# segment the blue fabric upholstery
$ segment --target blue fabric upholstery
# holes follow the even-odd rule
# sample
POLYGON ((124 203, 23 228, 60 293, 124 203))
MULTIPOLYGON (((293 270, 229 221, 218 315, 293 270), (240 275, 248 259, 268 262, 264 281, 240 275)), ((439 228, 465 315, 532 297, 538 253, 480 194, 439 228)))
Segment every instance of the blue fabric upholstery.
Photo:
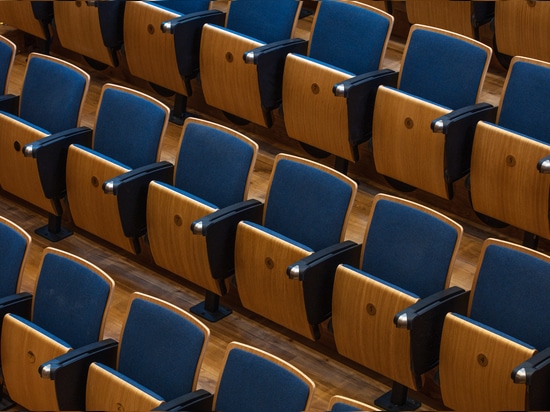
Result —
POLYGON ((98 112, 94 134, 94 150, 112 158, 132 168, 136 168, 155 162, 166 113, 157 105, 139 96, 119 90, 108 88, 104 92, 98 112))
POLYGON ((32 319, 34 323, 76 348, 97 341, 100 337, 101 327, 104 313, 110 292, 110 285, 94 271, 71 259, 52 253, 45 255, 41 269, 34 298, 32 319))
POLYGON ((7 77, 9 73, 10 65, 13 51, 12 48, 3 42, 0 42, 0 94, 5 90, 7 77))
POLYGON ((312 58, 355 74, 365 73, 379 69, 380 56, 383 52, 384 42, 373 41, 373 39, 385 38, 389 23, 388 19, 369 10, 338 1, 327 0, 318 3, 320 7, 312 37, 309 55, 312 58))
POLYGON ((506 128, 526 135, 546 143, 550 143, 550 122, 548 122, 548 113, 550 101, 548 90, 550 90, 550 68, 534 64, 519 61, 510 68, 509 78, 500 108, 499 125, 506 128))
POLYGON ((118 365, 119 372, 136 381, 168 400, 193 390, 193 380, 205 338, 203 332, 189 321, 170 310, 154 303, 140 299, 135 299, 132 303, 122 337, 118 365))
POLYGON ((348 207, 353 191, 351 186, 337 177, 319 169, 297 162, 282 158, 277 164, 273 176, 266 207, 264 226, 311 248, 315 251, 339 242, 348 207))
POLYGON ((231 2, 226 27, 231 30, 259 40, 263 42, 268 43, 290 38, 299 2, 294 0, 239 0, 231 2))
POLYGON ((364 248, 362 270, 423 298, 443 289, 445 285, 454 246, 458 235, 455 229, 439 219, 429 214, 412 207, 385 200, 381 200, 376 203, 376 207, 372 217, 364 248))
POLYGON ((332 407, 330 410, 332 412, 338 412, 355 411, 359 411, 361 410, 357 408, 341 402, 336 402, 332 407))
POLYGON ((225 207, 243 200, 250 166, 255 151, 250 145, 230 134, 215 128, 195 123, 189 123, 186 127, 177 161, 175 177, 175 186, 221 208, 225 207))
POLYGON ((503 332, 531 345, 540 350, 550 346, 550 316, 550 302, 548 298, 550 291, 550 264, 530 255, 508 248, 497 245, 490 245, 486 250, 475 286, 471 308, 470 317, 475 320, 503 332))
POLYGON ((479 86, 479 81, 483 73, 487 57, 485 50, 465 41, 449 36, 421 29, 417 29, 412 32, 402 69, 399 88, 406 92, 452 109, 456 109, 475 103, 479 86))
POLYGON ((25 318, 15 314, 11 314, 12 317, 29 327, 33 329, 39 333, 56 342, 68 349, 72 348, 72 346, 49 331, 39 326, 35 323, 25 318))
POLYGON ((224 368, 218 390, 215 408, 220 411, 229 412, 237 411, 242 412, 251 411, 274 412, 285 411, 304 411, 309 394, 309 387, 299 378, 287 370, 269 360, 246 351, 237 348, 231 350, 224 368))
POLYGON ((184 14, 202 11, 207 10, 209 6, 210 0, 162 0, 158 1, 150 2, 157 6, 184 14))
POLYGON ((22 262, 27 246, 27 240, 9 226, 0 223, 0 297, 8 296, 16 293, 18 280, 22 262))
POLYGON ((19 116, 29 122, 51 133, 55 133, 78 126, 77 124, 81 102, 86 85, 86 80, 81 74, 66 66, 50 60, 37 57, 33 57, 29 60, 21 95, 19 116))

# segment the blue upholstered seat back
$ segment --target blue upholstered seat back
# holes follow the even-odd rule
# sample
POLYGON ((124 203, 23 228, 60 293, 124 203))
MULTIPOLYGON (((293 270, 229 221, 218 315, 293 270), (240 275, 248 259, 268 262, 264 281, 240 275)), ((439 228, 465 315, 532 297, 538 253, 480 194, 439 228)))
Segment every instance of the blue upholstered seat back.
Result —
POLYGON ((66 66, 44 58, 34 57, 29 60, 21 94, 19 117, 52 133, 63 131, 77 126, 81 102, 85 91, 87 81, 81 74, 66 66))
POLYGON ((158 394, 166 400, 170 400, 193 390, 193 382, 197 364, 199 360, 205 337, 202 331, 188 320, 168 309, 152 302, 138 298, 133 300, 122 336, 118 366, 118 371, 158 394))
POLYGON ((291 372, 265 358, 238 348, 234 348, 230 352, 222 374, 217 394, 215 410, 231 412, 235 411, 244 412, 249 411, 276 412, 283 411, 304 411, 309 394, 309 389, 308 385, 291 372))
POLYGON ((540 350, 550 346, 550 298, 550 264, 530 255, 499 245, 489 245, 485 252, 473 294, 470 317, 476 321, 480 322, 531 345, 540 350))
POLYGON ((399 88, 408 93, 452 109, 456 109, 475 103, 484 72, 487 59, 486 51, 475 45, 454 37, 423 29, 417 29, 412 32, 401 71, 399 88))
POLYGON ((27 246, 27 240, 9 226, 0 223, 0 297, 8 296, 17 292, 17 285, 22 262, 27 246))
POLYGON ((360 411, 361 409, 352 406, 342 402, 336 402, 329 411, 334 412, 345 412, 356 411, 360 411))
POLYGON ((254 155, 254 150, 250 145, 230 134, 215 128, 200 124, 190 123, 186 127, 177 161, 175 177, 175 186, 221 208, 243 200, 249 171, 254 155))
POLYGON ((335 67, 339 67, 348 72, 356 74, 364 73, 378 69, 385 42, 389 24, 388 19, 367 9, 338 1, 326 1, 319 2, 319 10, 310 46, 309 57, 324 62, 335 67))
POLYGON ((266 43, 277 41, 290 38, 299 2, 294 0, 240 0, 231 2, 226 25, 227 28, 235 32, 243 34, 266 43))
POLYGON ((99 340, 103 317, 110 294, 110 285, 94 271, 76 261, 66 257, 50 253, 44 257, 34 297, 32 321, 39 326, 68 343, 74 348, 99 340))
POLYGON ((155 162, 163 130, 166 114, 161 107, 137 95, 116 89, 107 88, 103 94, 97 117, 94 133, 94 150, 132 168, 138 167, 155 162))
POLYGON ((265 227, 303 244, 314 250, 318 250, 339 242, 343 229, 347 212, 353 193, 352 187, 346 182, 331 174, 305 164, 282 158, 276 165, 267 201, 264 223, 265 227))
POLYGON ((500 108, 499 125, 506 128, 534 138, 550 144, 550 123, 548 119, 550 112, 550 68, 531 63, 518 61, 510 69, 509 78, 500 108))
POLYGON ((0 42, 0 95, 5 91, 6 85, 7 77, 9 73, 10 65, 12 57, 13 49, 3 42, 0 42))
POLYGON ((363 249, 363 255, 362 270, 374 276, 423 298, 443 289, 445 284, 455 245, 458 239, 458 234, 455 228, 450 226, 445 222, 423 211, 399 203, 386 200, 379 200, 376 205, 363 249))
POLYGON ((154 4, 170 10, 176 11, 182 14, 197 12, 208 9, 210 0, 162 0, 160 1, 155 1, 154 4))

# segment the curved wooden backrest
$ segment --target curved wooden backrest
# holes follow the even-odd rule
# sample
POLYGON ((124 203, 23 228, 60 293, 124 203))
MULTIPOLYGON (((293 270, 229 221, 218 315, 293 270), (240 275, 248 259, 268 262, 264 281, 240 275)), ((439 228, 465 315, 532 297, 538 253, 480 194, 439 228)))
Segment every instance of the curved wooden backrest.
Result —
POLYGON ((335 395, 330 398, 327 410, 334 412, 347 412, 355 410, 360 411, 375 411, 379 409, 366 403, 361 402, 355 399, 340 395, 335 395))
POLYGON ((172 34, 162 33, 161 24, 173 18, 181 16, 181 13, 157 6, 156 2, 140 1, 126 2, 124 17, 124 44, 127 62, 130 72, 135 76, 172 91, 187 96, 189 93, 179 72, 175 51, 174 38, 172 34))
MULTIPOLYGON (((43 40, 46 40, 51 35, 48 31, 47 33, 40 21, 35 17, 33 9, 32 2, 28 1, 12 1, 8 2, 0 2, 0 14, 4 23, 19 29, 43 40)), ((46 4, 50 2, 42 2, 46 4)))
POLYGON ((475 36, 472 24, 472 6, 470 1, 461 1, 457 2, 453 1, 429 0, 409 0, 405 2, 408 20, 412 24, 423 24, 438 27, 474 38, 475 36))
POLYGON ((494 20, 496 45, 498 52, 503 53, 509 56, 525 56, 540 59, 546 61, 550 60, 550 40, 548 28, 550 25, 550 4, 543 1, 533 1, 524 0, 520 1, 495 1, 495 16, 494 20))
POLYGON ((55 18, 55 26, 57 35, 62 46, 69 50, 79 53, 86 57, 93 59, 110 66, 115 66, 112 53, 104 43, 98 8, 97 6, 85 4, 88 2, 77 1, 73 2, 53 2, 55 18))

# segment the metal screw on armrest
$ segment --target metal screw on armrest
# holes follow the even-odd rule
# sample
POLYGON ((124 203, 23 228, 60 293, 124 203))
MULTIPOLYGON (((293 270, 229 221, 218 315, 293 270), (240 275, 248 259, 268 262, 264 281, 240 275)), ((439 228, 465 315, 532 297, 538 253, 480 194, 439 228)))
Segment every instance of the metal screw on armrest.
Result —
POLYGON ((113 194, 114 192, 114 183, 111 181, 109 181, 105 183, 104 188, 104 193, 107 194, 113 194))
POLYGON ((289 279, 294 280, 299 280, 300 278, 300 269, 298 265, 294 265, 289 271, 288 274, 289 279))
POLYGON ((41 371, 41 377, 47 379, 51 378, 50 377, 51 369, 51 365, 48 364, 44 366, 41 371))
POLYGON ((544 160, 540 165, 540 173, 549 174, 550 172, 550 160, 544 160))
POLYGON ((517 384, 525 384, 527 380, 527 374, 525 368, 520 368, 516 373, 514 377, 514 382, 517 384))
POLYGON ((34 149, 32 145, 28 145, 24 147, 24 149, 23 153, 25 157, 32 157, 34 149))
POLYGON ((396 322, 397 329, 398 328, 404 329, 407 328, 408 322, 408 317, 406 313, 402 313, 398 318, 396 322))
POLYGON ((245 63, 249 64, 253 64, 255 60, 255 56, 253 51, 250 51, 244 54, 244 59, 245 63))
POLYGON ((345 91, 345 87, 343 84, 339 84, 334 87, 334 95, 338 97, 340 97, 344 96, 345 91))
POLYGON ((444 126, 444 122, 441 120, 439 120, 434 123, 433 131, 436 133, 443 133, 444 126))
POLYGON ((192 225, 192 229, 193 233, 197 235, 202 234, 203 224, 203 222, 201 221, 199 221, 192 225))
POLYGON ((161 24, 161 31, 164 33, 171 33, 172 31, 172 26, 170 22, 168 21, 161 24))

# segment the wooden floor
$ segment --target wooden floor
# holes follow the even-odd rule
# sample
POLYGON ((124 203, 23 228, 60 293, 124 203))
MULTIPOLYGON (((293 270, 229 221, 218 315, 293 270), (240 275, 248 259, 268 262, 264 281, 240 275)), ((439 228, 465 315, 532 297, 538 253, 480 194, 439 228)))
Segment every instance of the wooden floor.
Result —
MULTIPOLYGON (((320 342, 311 342, 247 311, 241 307, 235 292, 231 292, 221 300, 235 310, 232 315, 216 323, 208 323, 212 333, 199 379, 199 387, 213 392, 220 368, 220 363, 227 343, 234 340, 257 346, 286 359, 309 375, 317 383, 312 407, 314 411, 326 410, 330 396, 340 394, 373 404, 374 399, 390 389, 387 379, 337 355, 329 332, 324 333, 320 342)), ((46 223, 46 214, 4 193, 0 193, 0 214, 14 221, 30 232, 33 237, 32 253, 23 279, 22 290, 32 292, 43 248, 53 246, 79 255, 98 265, 113 277, 116 282, 114 301, 109 313, 105 336, 118 339, 129 294, 134 291, 141 291, 164 299, 186 309, 202 300, 203 292, 193 285, 182 281, 154 266, 146 250, 142 256, 131 256, 75 228, 74 235, 60 242, 53 244, 35 235, 33 230, 46 223)), ((463 182, 457 183, 455 200, 442 201, 424 193, 399 193, 387 186, 375 172, 367 149, 362 149, 360 161, 350 167, 350 175, 360 183, 359 191, 347 232, 347 238, 361 243, 373 196, 380 191, 400 195, 429 205, 451 216, 465 226, 465 233, 452 279, 452 284, 469 288, 483 239, 492 236, 521 242, 520 233, 512 228, 497 232, 489 229, 476 220, 469 206, 463 182)), ((276 116, 274 127, 268 130, 252 125, 238 127, 228 122, 220 112, 206 106, 200 92, 200 84, 194 81, 195 93, 189 100, 189 110, 196 115, 232 126, 255 138, 261 148, 249 194, 250 198, 263 199, 274 156, 277 152, 288 152, 307 157, 298 144, 286 136, 282 119, 276 116)), ((172 105, 172 98, 159 96, 142 80, 133 78, 125 67, 123 58, 120 67, 97 71, 89 67, 83 60, 54 43, 51 53, 72 61, 85 68, 93 77, 81 124, 92 128, 100 89, 105 82, 124 84, 147 92, 172 105)), ((17 41, 21 51, 17 57, 9 91, 15 94, 20 92, 27 55, 32 47, 22 34, 4 26, 2 32, 17 41)), ((497 104, 502 86, 504 71, 495 64, 486 81, 482 100, 497 104)), ((445 409, 440 400, 437 386, 428 378, 425 388, 414 396, 423 402, 423 410, 438 410, 445 409)), ((174 160, 174 148, 180 136, 181 127, 170 123, 162 158, 166 160, 174 160)), ((384 66, 398 70, 403 46, 401 39, 396 38, 391 41, 384 66)), ((303 37, 307 36, 307 25, 310 20, 305 19, 301 26, 303 37)), ((539 249, 548 250, 548 245, 543 241, 539 249)), ((322 162, 333 162, 330 158, 322 162)))

